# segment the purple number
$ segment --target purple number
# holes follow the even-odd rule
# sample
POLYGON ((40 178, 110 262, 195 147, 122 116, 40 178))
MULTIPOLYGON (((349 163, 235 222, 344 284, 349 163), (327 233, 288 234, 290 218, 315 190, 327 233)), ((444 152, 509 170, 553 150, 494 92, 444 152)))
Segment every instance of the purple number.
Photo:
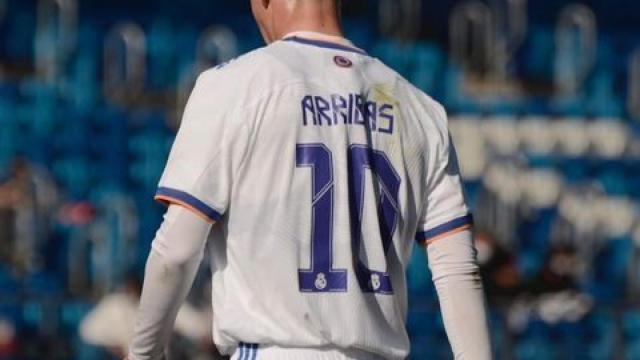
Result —
MULTIPOLYGON (((383 152, 375 150, 363 145, 352 145, 349 152, 349 168, 350 172, 349 185, 352 250, 353 254, 359 254, 362 241, 362 221, 365 192, 365 181, 366 169, 370 170, 373 176, 373 182, 375 194, 378 201, 377 208, 379 231, 385 256, 388 252, 398 221, 398 196, 401 180, 389 160, 383 152)), ((384 294, 393 294, 393 289, 387 270, 379 271, 369 269, 358 256, 354 256, 356 277, 363 292, 370 292, 384 294)))
POLYGON ((297 161, 297 167, 310 167, 312 171, 312 222, 311 245, 311 265, 309 269, 299 269, 299 287, 302 292, 347 292, 347 271, 343 269, 334 269, 332 249, 333 238, 333 205, 334 187, 332 155, 330 150, 322 144, 308 144, 306 145, 298 145, 296 153, 297 161))
MULTIPOLYGON (((377 208, 379 231, 385 256, 388 252, 398 221, 398 196, 401 180, 389 160, 383 152, 374 150, 364 145, 354 145, 349 148, 348 162, 349 178, 349 195, 352 247, 354 267, 359 285, 363 292, 369 292, 381 294, 392 294, 393 290, 387 268, 382 271, 369 269, 359 257, 362 240, 362 221, 365 192, 365 176, 368 168, 374 177, 373 185, 378 201, 377 208)), ((347 292, 347 271, 343 269, 334 269, 332 248, 333 238, 333 206, 334 186, 332 152, 323 144, 297 145, 297 167, 309 167, 312 171, 312 222, 311 245, 311 265, 309 269, 299 269, 299 287, 302 292, 347 292)))

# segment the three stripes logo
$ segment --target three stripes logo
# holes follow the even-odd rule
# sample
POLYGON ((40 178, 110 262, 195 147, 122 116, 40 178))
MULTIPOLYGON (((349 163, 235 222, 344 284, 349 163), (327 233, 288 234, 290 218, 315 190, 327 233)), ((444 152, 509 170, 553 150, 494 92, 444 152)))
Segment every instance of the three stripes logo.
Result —
POLYGON ((259 344, 250 344, 241 342, 239 345, 237 353, 238 353, 238 358, 237 356, 236 360, 254 360, 256 359, 259 346, 259 344))

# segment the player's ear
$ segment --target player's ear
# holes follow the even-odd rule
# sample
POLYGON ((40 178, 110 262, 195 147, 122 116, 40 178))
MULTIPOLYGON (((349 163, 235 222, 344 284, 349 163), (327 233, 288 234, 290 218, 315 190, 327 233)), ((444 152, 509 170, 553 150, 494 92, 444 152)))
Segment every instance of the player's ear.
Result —
POLYGON ((271 0, 252 0, 250 1, 252 9, 253 10, 255 16, 257 10, 258 11, 263 12, 263 11, 268 9, 271 4, 271 0))

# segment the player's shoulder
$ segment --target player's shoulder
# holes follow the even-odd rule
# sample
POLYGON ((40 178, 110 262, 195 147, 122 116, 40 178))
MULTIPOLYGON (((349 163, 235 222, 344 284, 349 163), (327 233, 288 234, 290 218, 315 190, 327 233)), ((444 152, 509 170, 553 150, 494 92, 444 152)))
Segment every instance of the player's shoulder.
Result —
POLYGON ((204 82, 216 86, 225 88, 225 93, 243 92, 244 93, 254 93, 269 87, 274 82, 273 75, 279 65, 279 63, 268 50, 268 47, 261 47, 229 61, 218 65, 203 72, 198 76, 197 82, 204 82))
POLYGON ((407 106, 416 107, 432 115, 430 119, 436 122, 446 124, 446 113, 444 108, 441 103, 440 103, 424 91, 416 86, 395 70, 377 58, 371 58, 376 64, 376 72, 385 78, 394 78, 395 86, 396 90, 400 95, 407 102, 407 106))
POLYGON ((250 111, 258 105, 274 87, 274 69, 279 65, 269 54, 264 51, 264 47, 238 57, 230 61, 204 71, 198 75, 191 97, 192 102, 201 101, 211 107, 215 107, 220 111, 234 112, 239 111, 250 111))
POLYGON ((428 135, 434 134, 446 141, 448 137, 448 117, 444 106, 438 101, 421 89, 416 86, 396 71, 377 60, 381 64, 385 67, 387 71, 395 77, 396 88, 396 92, 405 113, 411 114, 424 129, 428 135))

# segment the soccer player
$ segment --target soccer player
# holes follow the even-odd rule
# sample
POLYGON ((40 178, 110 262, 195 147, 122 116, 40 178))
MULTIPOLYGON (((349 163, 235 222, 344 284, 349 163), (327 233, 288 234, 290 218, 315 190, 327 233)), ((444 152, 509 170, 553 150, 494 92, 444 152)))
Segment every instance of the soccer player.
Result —
POLYGON ((338 0, 251 0, 252 10, 268 46, 201 74, 191 96, 155 198, 170 205, 155 239, 147 264, 142 297, 129 360, 161 359, 175 316, 190 287, 203 254, 208 235, 213 231, 209 247, 212 267, 213 337, 219 351, 240 360, 257 359, 404 359, 411 347, 405 327, 407 296, 405 270, 415 240, 426 248, 450 343, 457 359, 489 359, 491 355, 483 295, 470 231, 472 221, 462 193, 455 152, 448 133, 446 114, 440 105, 376 59, 341 36, 338 0))

